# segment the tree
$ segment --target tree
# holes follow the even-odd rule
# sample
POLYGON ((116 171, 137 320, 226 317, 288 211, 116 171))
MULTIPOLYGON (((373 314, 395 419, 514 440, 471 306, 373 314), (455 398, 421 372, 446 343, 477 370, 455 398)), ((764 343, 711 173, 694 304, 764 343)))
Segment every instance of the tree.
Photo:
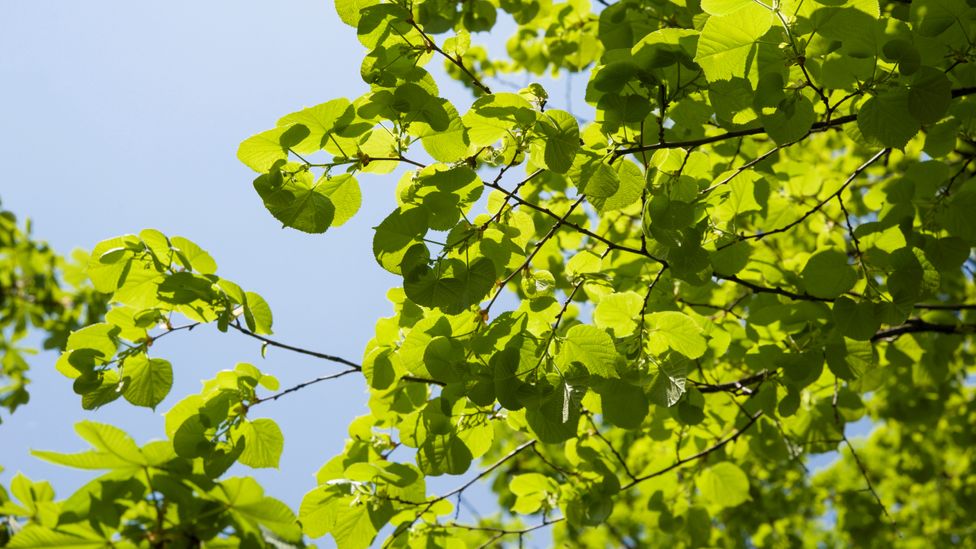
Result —
MULTIPOLYGON (((272 310, 261 297, 221 277, 211 256, 190 240, 149 230, 102 241, 83 262, 90 289, 50 254, 36 277, 8 249, 42 250, 9 226, 2 258, 6 318, 29 318, 65 350, 55 366, 72 382, 83 406, 157 406, 170 390, 174 369, 151 349, 153 341, 206 324, 336 364, 337 372, 288 388, 250 363, 223 372, 165 413, 167 440, 140 446, 118 428, 83 420, 76 431, 93 448, 79 454, 36 453, 42 460, 105 472, 64 501, 55 501, 52 486, 17 476, 0 496, 10 547, 294 545, 328 534, 342 547, 485 546, 520 543, 529 535, 572 546, 872 546, 967 545, 976 537, 966 511, 975 507, 973 349, 976 121, 973 8, 960 0, 809 2, 709 1, 687 5, 629 0, 603 4, 475 0, 470 3, 337 0, 336 9, 367 49, 361 71, 371 91, 292 113, 240 145, 238 157, 258 174, 253 186, 271 214, 290 229, 321 234, 353 217, 362 202, 357 179, 404 170, 396 186, 397 208, 376 227, 372 246, 379 266, 403 279, 360 362, 272 338, 272 310), (297 510, 269 497, 254 479, 224 475, 232 463, 273 468, 285 442, 275 421, 248 416, 255 407, 347 374, 364 378, 371 413, 353 421, 345 448, 323 466, 297 510), (592 122, 555 107, 541 84, 500 93, 504 74, 585 73, 592 122), (492 59, 471 37, 494 29, 501 11, 516 21, 506 60, 492 59), (467 489, 485 481, 498 496, 499 513, 459 518, 467 489), (475 96, 463 102, 445 100, 428 66, 434 60, 475 96), (54 272, 59 268, 83 289, 65 306, 54 272), (428 491, 427 478, 462 474, 454 490, 428 491), (807 458, 836 452, 842 457, 823 471, 808 471, 807 458), (865 441, 853 437, 849 425, 867 417, 873 428, 865 441), (105 300, 112 304, 99 321, 81 322, 76 303, 99 316, 105 300)), ((4 372, 20 395, 25 364, 5 347, 4 372)))

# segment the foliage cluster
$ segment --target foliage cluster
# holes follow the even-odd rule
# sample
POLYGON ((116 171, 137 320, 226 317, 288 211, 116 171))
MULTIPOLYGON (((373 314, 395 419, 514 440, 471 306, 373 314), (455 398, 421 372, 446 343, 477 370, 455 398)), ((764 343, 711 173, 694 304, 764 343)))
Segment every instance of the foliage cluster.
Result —
POLYGON ((167 440, 140 446, 114 427, 82 421, 77 431, 93 448, 71 456, 38 451, 38 457, 73 467, 109 471, 60 503, 49 485, 16 477, 0 511, 21 521, 9 547, 80 546, 296 545, 329 534, 341 548, 364 548, 380 538, 384 547, 465 547, 516 543, 546 527, 555 543, 577 546, 947 546, 976 540, 966 509, 975 509, 973 372, 976 116, 976 9, 964 0, 740 0, 587 2, 538 0, 336 0, 337 12, 367 50, 360 72, 370 91, 294 112, 241 144, 237 157, 258 174, 252 185, 270 213, 287 228, 322 234, 356 216, 363 199, 357 178, 400 171, 395 208, 376 226, 372 246, 378 265, 401 279, 360 363, 271 339, 271 310, 261 297, 217 275, 213 258, 191 241, 149 230, 100 242, 87 263, 88 299, 112 302, 103 319, 70 333, 57 366, 89 409, 118 400, 154 408, 169 393, 174 367, 149 353, 154 339, 205 324, 338 364, 340 371, 281 391, 274 377, 247 363, 225 371, 166 412, 167 440), (284 442, 275 421, 249 417, 252 408, 321 382, 352 373, 368 385, 370 413, 355 420, 340 454, 326 462, 295 514, 248 478, 224 478, 230 464, 276 467, 284 442), (556 107, 540 84, 500 93, 504 75, 588 74, 585 98, 596 117, 588 122, 556 107), (457 515, 469 486, 488 480, 502 512, 465 522, 457 515), (506 60, 493 59, 472 39, 495 28, 501 16, 515 20, 506 60), (475 96, 463 103, 448 101, 426 66, 434 60, 475 96), (427 478, 465 474, 454 491, 429 493, 427 478), (823 472, 807 471, 807 457, 838 451, 843 457, 823 472), (848 437, 848 425, 868 417, 876 428, 863 444, 848 437))

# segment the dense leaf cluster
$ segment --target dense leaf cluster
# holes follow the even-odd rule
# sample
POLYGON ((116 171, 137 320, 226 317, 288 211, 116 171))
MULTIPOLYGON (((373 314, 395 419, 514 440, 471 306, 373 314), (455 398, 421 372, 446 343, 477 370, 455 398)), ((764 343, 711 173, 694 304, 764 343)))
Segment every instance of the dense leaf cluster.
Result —
POLYGON ((651 1, 625 0, 592 8, 583 0, 421 1, 337 0, 335 8, 366 48, 361 75, 371 89, 359 98, 340 98, 293 113, 240 144, 238 158, 258 174, 253 187, 271 214, 286 227, 318 234, 349 221, 363 202, 357 177, 400 171, 395 208, 376 226, 372 246, 378 265, 403 281, 388 293, 393 314, 380 320, 360 363, 269 339, 272 313, 263 299, 216 275, 213 259, 190 241, 149 230, 99 243, 88 262, 87 277, 114 302, 104 321, 71 333, 59 365, 89 409, 122 397, 134 405, 155 407, 170 390, 170 362, 148 355, 153 339, 206 323, 345 366, 340 371, 279 392, 274 378, 244 363, 222 373, 166 412, 167 440, 141 448, 108 426, 81 423, 78 432, 96 448, 79 456, 38 455, 69 466, 125 471, 124 483, 112 471, 62 503, 20 478, 0 512, 31 519, 10 547, 38 547, 66 535, 96 546, 115 543, 158 546, 218 539, 227 544, 296 542, 329 534, 340 547, 458 547, 515 543, 546 527, 556 543, 584 546, 904 546, 964 544, 976 538, 965 511, 976 507, 972 468, 974 287, 976 116, 976 9, 963 0, 651 1), (251 407, 348 373, 364 376, 371 412, 353 421, 344 450, 324 465, 294 515, 248 479, 220 479, 229 465, 275 466, 284 441, 273 420, 248 418, 251 407), (585 72, 592 122, 556 107, 540 84, 502 92, 504 74, 585 72), (466 522, 458 518, 466 489, 488 480, 504 512, 466 522), (505 60, 492 60, 471 38, 494 28, 500 15, 516 23, 505 60), (434 60, 473 92, 473 101, 450 102, 427 68, 434 60), (806 470, 807 457, 837 451, 844 457, 819 474, 806 470), (465 474, 454 491, 430 493, 428 477, 465 474), (875 428, 866 444, 850 440, 848 425, 867 417, 875 428))

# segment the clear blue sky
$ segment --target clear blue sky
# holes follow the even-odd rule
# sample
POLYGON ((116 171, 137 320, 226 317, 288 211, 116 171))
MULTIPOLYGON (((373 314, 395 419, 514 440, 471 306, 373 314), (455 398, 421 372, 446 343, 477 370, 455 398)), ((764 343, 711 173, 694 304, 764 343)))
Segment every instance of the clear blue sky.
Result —
MULTIPOLYGON (((357 360, 378 318, 390 314, 384 291, 398 282, 377 266, 371 252, 372 228, 393 208, 395 176, 361 178, 365 206, 349 224, 319 237, 283 229, 266 211, 250 185, 254 175, 234 158, 240 140, 272 126, 280 115, 341 96, 356 97, 367 89, 358 76, 363 51, 354 30, 341 24, 328 0, 84 1, 3 0, 0 7, 0 162, 4 167, 0 188, 3 207, 34 220, 34 233, 64 253, 77 246, 90 248, 101 239, 150 227, 188 237, 207 249, 219 264, 219 274, 263 295, 274 309, 276 338, 357 360)), ((92 476, 53 466, 30 457, 29 448, 71 452, 85 448, 73 432, 71 423, 83 418, 115 424, 129 431, 140 442, 164 436, 161 413, 219 370, 247 360, 277 375, 286 386, 337 370, 334 365, 273 350, 262 361, 255 341, 208 327, 166 338, 152 349, 174 363, 176 382, 170 397, 154 412, 118 401, 94 413, 84 412, 70 382, 52 369, 56 355, 47 352, 32 359, 32 401, 0 426, 0 481, 7 482, 16 471, 52 481, 63 498, 92 476)), ((278 420, 287 440, 280 470, 254 473, 270 492, 296 509, 302 494, 314 486, 313 471, 341 449, 350 418, 365 413, 366 392, 361 378, 354 376, 316 386, 254 410, 278 420)))

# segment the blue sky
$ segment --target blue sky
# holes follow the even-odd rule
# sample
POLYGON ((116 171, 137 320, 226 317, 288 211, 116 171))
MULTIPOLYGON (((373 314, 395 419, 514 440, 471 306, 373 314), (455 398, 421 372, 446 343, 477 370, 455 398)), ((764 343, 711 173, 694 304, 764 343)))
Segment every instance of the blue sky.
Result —
MULTIPOLYGON (((5 168, 0 184, 2 207, 33 219, 35 235, 64 253, 75 247, 92 248, 99 240, 149 227, 193 239, 215 257, 221 275, 265 296, 274 310, 276 338, 358 361, 377 318, 391 314, 384 293, 398 282, 375 264, 370 247, 372 228, 393 208, 396 176, 361 177, 365 207, 346 226, 315 236, 282 229, 263 207, 251 185, 254 174, 235 159, 237 144, 248 136, 273 126, 280 115, 341 96, 356 97, 367 89, 358 76, 363 51, 354 30, 341 24, 327 0, 167 2, 6 0, 0 6, 0 160, 5 168)), ((52 466, 30 457, 29 448, 74 452, 85 446, 73 433, 72 422, 85 418, 115 424, 129 431, 140 442, 164 436, 161 413, 218 371, 245 360, 275 374, 287 385, 339 370, 335 365, 273 350, 262 361, 255 341, 208 327, 164 338, 152 350, 174 363, 176 383, 170 397, 154 412, 118 401, 94 413, 84 412, 68 381, 53 370, 54 353, 39 354, 32 362, 32 402, 0 425, 0 482, 21 471, 35 479, 51 479, 62 498, 92 476, 52 466)), ((287 440, 280 470, 255 473, 271 493, 297 508, 301 495, 314 485, 313 472, 341 449, 349 419, 366 412, 366 393, 361 378, 353 376, 304 390, 254 411, 278 419, 287 440)))

